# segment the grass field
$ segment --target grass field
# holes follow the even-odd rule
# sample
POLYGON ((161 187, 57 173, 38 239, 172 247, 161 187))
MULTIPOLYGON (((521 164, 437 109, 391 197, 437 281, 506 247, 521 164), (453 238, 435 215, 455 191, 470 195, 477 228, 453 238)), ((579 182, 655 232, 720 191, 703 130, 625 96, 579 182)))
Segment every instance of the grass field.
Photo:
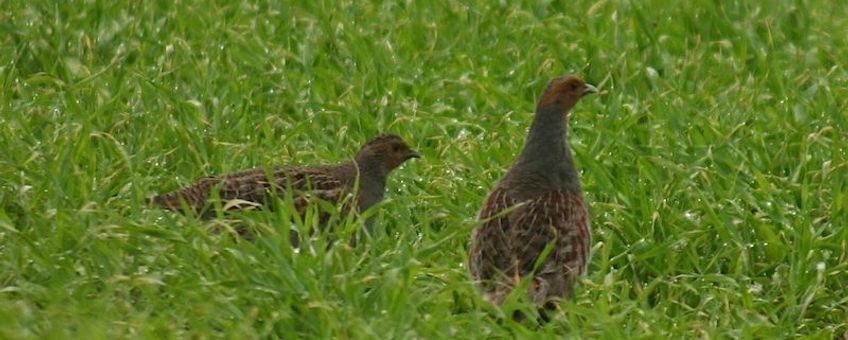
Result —
MULTIPOLYGON (((168 338, 181 337, 426 338, 543 337, 562 334, 590 338, 844 338, 848 332, 848 170, 848 3, 828 0, 695 1, 466 1, 304 1, 296 3, 212 1, 82 1, 6 0, 0 6, 0 338, 168 338), (512 309, 530 307, 519 303, 498 309, 480 300, 464 263, 468 237, 483 197, 520 150, 537 97, 549 78, 575 72, 603 90, 581 102, 570 117, 570 137, 590 207, 594 230, 593 259, 574 299, 543 326, 500 319, 512 309), (145 197, 189 183, 201 176, 263 165, 332 163, 351 157, 361 143, 381 132, 399 133, 424 154, 394 172, 371 239, 356 247, 312 248, 294 252, 284 238, 288 211, 250 213, 233 220, 206 222, 145 207, 145 197), (234 223, 247 224, 259 233, 254 243, 233 238, 226 232, 234 223)), ((335 227, 347 236, 362 224, 348 219, 335 227)))

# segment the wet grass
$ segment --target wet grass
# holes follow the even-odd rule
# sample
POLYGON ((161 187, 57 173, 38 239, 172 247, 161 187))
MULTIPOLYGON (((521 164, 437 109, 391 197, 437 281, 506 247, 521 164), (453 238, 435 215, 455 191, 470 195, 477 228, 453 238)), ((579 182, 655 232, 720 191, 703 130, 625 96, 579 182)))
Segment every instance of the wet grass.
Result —
MULTIPOLYGON (((848 333, 848 112, 848 75, 844 63, 848 50, 848 7, 838 1, 605 1, 577 4, 563 1, 485 2, 387 2, 319 1, 298 3, 198 1, 115 3, 96 1, 10 1, 0 4, 0 227, 0 338, 227 337, 447 338, 528 337, 564 334, 594 338, 737 337, 808 337, 830 339, 848 333), (501 320, 515 304, 500 310, 480 300, 464 265, 467 240, 480 202, 520 149, 537 96, 549 78, 575 72, 602 89, 601 95, 582 101, 571 116, 571 141, 590 207, 595 239, 592 262, 575 298, 542 327, 501 320), (144 207, 144 197, 189 183, 200 176, 262 165, 335 163, 351 156, 362 142, 381 132, 399 133, 423 153, 424 159, 407 163, 391 178, 387 202, 373 211, 378 217, 371 239, 356 247, 312 248, 294 252, 287 242, 288 211, 246 214, 233 220, 204 222, 144 207), (248 224, 259 233, 256 242, 243 242, 226 232, 233 223, 248 224)), ((335 227, 346 236, 358 228, 360 221, 346 219, 335 227)))

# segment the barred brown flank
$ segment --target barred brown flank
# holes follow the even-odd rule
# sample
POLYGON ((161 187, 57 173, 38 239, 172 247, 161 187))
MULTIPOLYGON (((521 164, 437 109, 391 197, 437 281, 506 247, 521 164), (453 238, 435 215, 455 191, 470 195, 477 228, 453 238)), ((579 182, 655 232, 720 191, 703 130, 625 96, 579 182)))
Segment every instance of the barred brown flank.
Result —
MULTIPOLYGON (((381 201, 384 195, 386 180, 389 173, 410 158, 419 157, 418 153, 412 149, 398 136, 385 134, 373 139, 364 145, 352 160, 340 164, 309 167, 284 166, 275 168, 269 173, 261 167, 224 175, 203 177, 194 184, 171 192, 150 198, 149 203, 162 208, 175 211, 187 211, 205 218, 215 217, 215 211, 211 208, 212 198, 217 196, 225 210, 232 211, 271 207, 269 200, 276 196, 291 191, 295 207, 300 215, 304 215, 309 202, 317 198, 337 204, 353 193, 357 194, 352 204, 356 204, 357 211, 362 211, 381 201)), ((328 216, 325 211, 319 217, 324 224, 328 216)))
POLYGON ((529 298, 538 305, 548 305, 556 300, 570 297, 578 276, 585 273, 589 260, 591 244, 591 229, 579 179, 573 164, 571 153, 566 137, 568 113, 581 97, 595 90, 574 75, 553 80, 542 94, 525 146, 515 163, 487 197, 477 218, 482 222, 472 233, 469 248, 469 266, 472 277, 476 280, 486 299, 499 305, 523 278, 532 279, 527 293, 529 298), (550 245, 553 249, 545 258, 539 258, 550 245))

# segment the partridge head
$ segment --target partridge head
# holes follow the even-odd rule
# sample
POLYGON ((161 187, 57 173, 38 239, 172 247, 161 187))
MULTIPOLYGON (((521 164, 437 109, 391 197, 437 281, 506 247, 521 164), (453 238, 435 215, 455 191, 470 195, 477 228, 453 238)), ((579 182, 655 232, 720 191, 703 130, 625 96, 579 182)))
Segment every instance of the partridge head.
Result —
POLYGON ((555 79, 549 82, 540 99, 538 104, 537 111, 542 110, 554 110, 558 111, 566 116, 572 107, 584 96, 598 91, 597 88, 590 84, 588 84, 578 77, 573 75, 569 75, 555 79))
POLYGON ((371 166, 376 167, 383 176, 387 175, 406 161, 413 158, 420 158, 420 154, 409 146, 406 142, 396 135, 384 134, 373 139, 363 146, 357 154, 355 158, 357 162, 366 167, 371 166))

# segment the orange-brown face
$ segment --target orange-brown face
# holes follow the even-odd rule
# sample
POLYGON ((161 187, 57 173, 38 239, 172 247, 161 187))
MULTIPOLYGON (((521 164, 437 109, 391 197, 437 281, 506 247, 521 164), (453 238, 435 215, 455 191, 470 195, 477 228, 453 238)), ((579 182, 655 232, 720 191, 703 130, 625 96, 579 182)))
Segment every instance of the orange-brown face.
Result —
POLYGON ((550 82, 540 98, 539 106, 556 106, 566 111, 572 107, 579 99, 588 94, 598 92, 594 86, 587 84, 577 76, 570 75, 554 79, 550 82))
POLYGON ((404 162, 412 158, 420 158, 420 154, 416 151, 412 149, 402 140, 398 139, 387 143, 382 146, 384 154, 386 155, 384 168, 389 171, 394 169, 401 165, 404 162))
POLYGON ((406 161, 412 158, 420 158, 420 154, 408 146, 400 137, 393 135, 384 135, 376 138, 370 142, 364 147, 364 151, 368 151, 379 157, 383 164, 383 170, 387 173, 396 168, 406 161))

